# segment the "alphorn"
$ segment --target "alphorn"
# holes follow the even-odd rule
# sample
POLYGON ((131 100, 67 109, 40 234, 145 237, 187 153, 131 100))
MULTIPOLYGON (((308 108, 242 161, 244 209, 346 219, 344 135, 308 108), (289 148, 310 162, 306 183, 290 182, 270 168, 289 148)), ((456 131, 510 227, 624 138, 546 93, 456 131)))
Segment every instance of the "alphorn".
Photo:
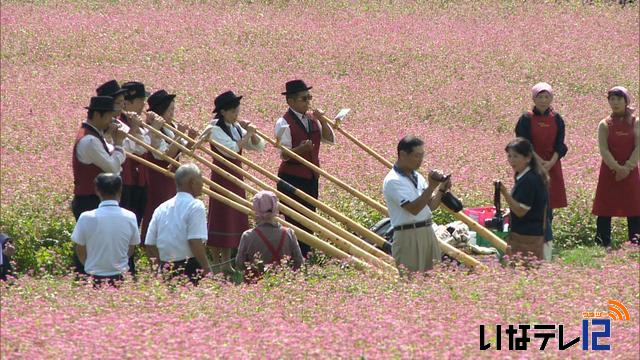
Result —
MULTIPOLYGON (((277 220, 284 225, 293 229, 300 240, 313 247, 335 258, 343 260, 350 260, 355 264, 357 268, 370 270, 371 266, 365 262, 357 258, 352 256, 315 236, 304 231, 296 226, 281 219, 277 220)), ((225 197, 207 188, 203 188, 203 193, 213 198, 238 211, 253 217, 255 217, 255 213, 248 207, 225 197)), ((129 152, 125 152, 126 156, 141 164, 161 173, 166 176, 171 177, 175 177, 174 173, 168 170, 154 164, 129 152)), ((203 176, 203 179, 207 178, 203 176)))
MULTIPOLYGON (((270 138, 263 133, 256 129, 256 134, 258 135, 268 142, 285 152, 286 155, 291 157, 308 167, 317 173, 324 176, 328 179, 341 187, 387 216, 388 216, 388 210, 385 206, 370 198, 360 192, 342 181, 336 178, 282 145, 277 141, 270 138)), ((440 246, 445 253, 453 257, 459 261, 469 266, 473 267, 481 265, 479 261, 463 252, 441 241, 439 241, 440 246)))
MULTIPOLYGON (((296 213, 285 205, 281 203, 281 210, 285 213, 306 226, 314 229, 339 246, 344 250, 353 255, 383 268, 388 271, 397 272, 396 268, 367 253, 356 246, 351 244, 332 232, 313 222, 301 215, 296 213)), ((250 193, 256 193, 257 190, 246 184, 240 181, 232 175, 220 168, 204 159, 193 157, 212 170, 218 172, 230 181, 235 181, 237 184, 250 193)), ((207 178, 203 177, 204 182, 219 192, 235 201, 242 203, 249 207, 253 206, 248 201, 207 178)), ((141 141, 137 139, 131 139, 133 141, 155 153, 174 166, 179 166, 180 163, 141 141)), ((192 154, 188 151, 182 151, 190 155, 192 154)))
MULTIPOLYGON (((453 214, 456 219, 463 222, 471 229, 476 232, 489 241, 499 250, 505 253, 507 245, 505 241, 500 238, 488 229, 462 212, 455 212, 444 204, 441 204, 444 208, 453 214)), ((340 125, 330 119, 325 115, 323 115, 324 120, 336 130, 342 134, 367 153, 376 159, 385 166, 390 169, 393 167, 393 164, 368 146, 360 141, 341 127, 340 125)))
MULTIPOLYGON (((305 226, 314 230, 323 235, 339 247, 351 254, 367 261, 387 271, 397 272, 397 269, 391 265, 394 260, 385 253, 338 227, 334 224, 289 198, 283 194, 263 183, 270 190, 276 192, 277 195, 287 203, 293 203, 300 206, 301 213, 306 211, 307 218, 284 204, 281 207, 282 212, 291 217, 305 226), (381 259, 368 252, 369 249, 363 249, 356 244, 351 242, 352 239, 356 242, 358 241, 369 246, 372 249, 382 254, 381 259), (347 240, 328 229, 323 225, 327 225, 333 230, 342 231, 343 234, 352 238, 347 240), (308 218, 314 218, 318 223, 309 220, 308 218)), ((152 127, 148 126, 149 130, 162 137, 165 141, 169 141, 177 145, 183 153, 187 154, 219 174, 251 193, 256 193, 257 190, 243 182, 231 174, 205 159, 197 155, 191 150, 152 127)), ((207 184, 220 189, 220 186, 209 179, 206 179, 207 184)), ((160 152, 161 156, 174 165, 173 161, 160 152)), ((239 170, 250 177, 253 177, 241 169, 233 169, 239 170)), ((142 143, 132 139, 142 146, 143 142, 142 143)), ((150 148, 147 144, 144 148, 150 148)), ((158 152, 155 149, 150 151, 158 152)))
MULTIPOLYGON (((293 194, 331 216, 362 236, 368 239, 377 245, 381 247, 388 243, 384 238, 349 218, 315 198, 296 188, 292 187, 293 194)), ((248 166, 257 171, 276 183, 284 180, 273 174, 272 173, 243 156, 234 152, 210 139, 206 140, 221 150, 228 155, 232 155, 248 166)), ((208 154, 212 151, 206 148, 201 148, 208 154)))
POLYGON ((388 216, 388 211, 386 207, 380 203, 369 197, 337 178, 305 159, 286 147, 279 143, 279 141, 274 140, 260 131, 256 129, 256 134, 285 153, 289 157, 303 164, 316 173, 323 176, 364 202, 368 204, 383 215, 388 216))
MULTIPOLYGON (((362 240, 311 211, 298 202, 291 199, 291 205, 296 209, 322 221, 324 226, 328 226, 335 232, 337 232, 350 241, 376 256, 385 259, 386 261, 393 262, 393 258, 366 242, 362 240)), ((297 189, 292 187, 293 194, 302 198, 323 211, 343 221, 354 230, 359 230, 359 233, 369 235, 369 239, 381 246, 385 244, 386 240, 378 235, 358 224, 316 199, 297 189)), ((230 168, 246 177, 263 188, 274 192, 278 195, 278 190, 266 184, 253 176, 240 167, 236 166, 227 159, 199 143, 198 148, 230 168)), ((211 139, 207 139, 208 142, 227 154, 232 156, 271 179, 275 181, 283 181, 278 177, 241 155, 236 153, 222 145, 211 139)), ((185 135, 180 133, 176 128, 168 128, 180 136, 185 135)))

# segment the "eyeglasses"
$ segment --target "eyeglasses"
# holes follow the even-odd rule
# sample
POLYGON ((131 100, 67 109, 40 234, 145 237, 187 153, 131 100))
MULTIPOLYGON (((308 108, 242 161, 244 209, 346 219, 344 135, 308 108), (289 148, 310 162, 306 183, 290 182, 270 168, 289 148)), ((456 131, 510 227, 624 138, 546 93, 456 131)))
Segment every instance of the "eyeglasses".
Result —
POLYGON ((314 98, 313 97, 312 95, 308 95, 300 97, 298 99, 305 102, 310 101, 314 98))

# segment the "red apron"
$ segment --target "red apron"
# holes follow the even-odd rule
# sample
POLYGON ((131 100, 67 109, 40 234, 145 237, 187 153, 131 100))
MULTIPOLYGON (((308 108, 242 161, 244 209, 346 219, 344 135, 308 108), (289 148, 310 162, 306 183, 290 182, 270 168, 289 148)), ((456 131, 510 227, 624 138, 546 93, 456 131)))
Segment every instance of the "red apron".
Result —
MULTIPOLYGON (((553 112, 549 112, 549 115, 537 115, 531 114, 531 133, 534 150, 543 160, 547 161, 551 159, 555 151, 554 146, 557 135, 557 126, 553 112)), ((567 199, 560 158, 549 171, 550 183, 549 189, 550 201, 550 205, 552 209, 566 207, 567 205, 567 199)))
MULTIPOLYGON (((625 217, 640 216, 640 173, 637 164, 627 177, 620 181, 615 181, 615 173, 602 160, 599 176, 592 212, 594 215, 610 217, 625 217)), ((622 166, 628 160, 635 148, 635 144, 634 127, 636 119, 630 124, 625 120, 607 118, 608 128, 608 148, 615 160, 622 166)))
MULTIPOLYGON (((248 215, 238 211, 210 197, 209 203, 208 224, 208 240, 207 245, 214 247, 225 248, 238 248, 242 233, 249 229, 248 215)), ((212 170, 211 180, 239 196, 243 198, 247 198, 244 189, 220 175, 216 172, 212 170)), ((233 175, 237 175, 234 171, 214 159, 213 163, 233 175)), ((242 166, 240 160, 225 158, 238 166, 242 166)), ((222 155, 213 145, 212 150, 218 154, 222 155)), ((243 177, 238 174, 239 181, 243 181, 243 177)))
MULTIPOLYGON (((141 168, 145 173, 144 177, 147 182, 147 201, 144 213, 144 220, 141 227, 141 242, 144 243, 145 236, 154 211, 161 204, 176 195, 176 185, 174 179, 145 166, 141 166, 141 168)), ((166 169, 171 164, 163 160, 155 159, 151 153, 148 152, 142 156, 147 160, 166 169)))

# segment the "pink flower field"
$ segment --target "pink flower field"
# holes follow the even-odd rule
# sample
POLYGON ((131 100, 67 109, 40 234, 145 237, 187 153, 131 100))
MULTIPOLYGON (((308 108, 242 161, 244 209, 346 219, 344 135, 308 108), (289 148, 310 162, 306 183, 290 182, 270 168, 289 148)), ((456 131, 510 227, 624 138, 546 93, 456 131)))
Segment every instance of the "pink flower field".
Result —
MULTIPOLYGON (((595 131, 599 120, 607 115, 606 90, 617 83, 626 86, 636 98, 638 94, 639 17, 636 5, 622 9, 616 6, 583 6, 578 3, 507 2, 501 6, 488 2, 387 3, 346 1, 309 2, 217 1, 175 3, 162 1, 104 3, 97 1, 50 1, 34 4, 17 1, 2 2, 1 110, 2 114, 2 207, 30 204, 70 216, 67 207, 72 181, 70 155, 75 132, 85 113, 83 108, 98 85, 110 79, 143 81, 153 90, 164 88, 177 94, 177 120, 201 129, 210 119, 214 96, 230 88, 245 96, 241 117, 255 122, 264 131, 271 133, 275 120, 287 109, 281 93, 287 80, 300 76, 314 86, 315 104, 333 115, 342 107, 353 108, 343 127, 388 158, 394 159, 397 140, 407 133, 419 134, 428 142, 425 168, 436 167, 452 172, 456 192, 472 202, 489 202, 492 178, 511 178, 503 153, 520 113, 531 106, 529 88, 538 81, 548 81, 555 87, 555 108, 566 118, 569 153, 563 164, 571 203, 582 197, 589 200, 597 179, 598 156, 595 131), (55 197, 55 205, 45 204, 55 197)), ((339 135, 337 146, 323 148, 322 159, 327 170, 378 199, 385 168, 339 135)), ((250 157, 273 170, 277 165, 277 154, 272 150, 250 157)), ((325 186, 325 199, 336 200, 346 194, 325 186)))
MULTIPOLYGON (((70 236, 60 223, 73 221, 69 206, 73 185, 71 155, 75 134, 96 87, 110 79, 143 81, 151 92, 163 88, 176 95, 176 120, 200 130, 210 121, 215 95, 230 89, 244 96, 240 118, 254 122, 263 132, 272 134, 275 121, 285 112, 284 82, 300 77, 313 87, 314 105, 333 115, 345 106, 352 109, 342 127, 393 162, 397 141, 406 134, 420 135, 426 142, 427 155, 422 169, 438 168, 452 173, 454 191, 469 205, 484 205, 492 202, 493 178, 513 182, 503 147, 513 136, 517 117, 532 106, 530 87, 542 80, 554 85, 554 108, 565 117, 569 154, 562 160, 570 208, 560 212, 560 219, 587 216, 563 225, 564 238, 573 234, 572 225, 588 221, 600 163, 596 135, 597 123, 609 113, 605 92, 615 84, 628 87, 636 107, 640 93, 640 17, 637 1, 623 8, 603 0, 585 6, 582 1, 500 1, 210 0, 186 1, 6 0, 0 6, 0 99, 0 206, 3 228, 9 218, 31 238, 53 240, 39 229, 50 228, 70 236)), ((426 276, 391 278, 354 270, 347 264, 312 265, 295 274, 287 272, 271 275, 257 285, 234 285, 220 278, 207 279, 197 288, 164 285, 145 269, 138 282, 127 281, 121 289, 97 290, 51 273, 40 276, 21 275, 9 285, 0 282, 0 359, 245 358, 397 359, 560 358, 640 359, 640 250, 633 244, 609 253, 598 251, 595 264, 583 265, 562 258, 533 270, 509 269, 489 261, 489 270, 472 273, 444 264, 426 276), (624 303, 631 320, 611 321, 610 351, 582 350, 582 340, 568 350, 558 351, 558 338, 551 339, 545 351, 538 350, 543 339, 531 337, 527 351, 508 351, 509 339, 504 331, 508 325, 563 324, 565 343, 582 335, 583 311, 607 311, 609 299, 624 303), (491 349, 480 352, 480 326, 485 324, 491 349), (497 324, 502 324, 502 351, 495 350, 497 324)), ((337 132, 337 144, 321 149, 323 168, 381 202, 382 179, 388 170, 337 132)), ((323 179, 320 198, 363 221, 373 221, 375 213, 323 179)), ((280 157, 270 146, 263 153, 247 156, 274 172, 280 157)), ((37 253, 46 260, 52 251, 45 249, 37 253)))

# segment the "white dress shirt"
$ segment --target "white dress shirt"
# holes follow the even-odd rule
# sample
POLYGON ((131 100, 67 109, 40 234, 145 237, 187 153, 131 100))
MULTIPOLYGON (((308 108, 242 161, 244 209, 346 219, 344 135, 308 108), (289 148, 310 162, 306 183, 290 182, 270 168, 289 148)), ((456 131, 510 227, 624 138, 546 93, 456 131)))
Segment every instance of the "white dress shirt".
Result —
POLYGON ((84 267, 86 272, 91 275, 106 276, 117 275, 128 271, 128 247, 140 243, 140 237, 135 214, 130 211, 120 207, 116 200, 105 200, 100 203, 98 208, 90 211, 83 212, 78 220, 71 237, 73 242, 86 247, 87 256, 84 267))
MULTIPOLYGON (((293 148, 292 147, 292 138, 291 131, 287 122, 283 116, 276 121, 275 128, 275 133, 276 139, 282 130, 282 135, 280 139, 280 144, 289 149, 293 148)), ((292 109, 289 109, 294 113, 304 126, 307 131, 310 131, 309 126, 308 117, 304 114, 299 113, 292 109)), ((335 141, 328 140, 321 136, 321 142, 328 144, 335 144, 335 141)), ((318 120, 310 119, 316 122, 318 127, 319 131, 322 131, 322 126, 318 120)), ((332 135, 332 139, 335 139, 335 135, 330 125, 329 129, 332 135)))
MULTIPOLYGON (((210 139, 215 141, 223 145, 227 148, 232 150, 236 153, 240 153, 240 147, 238 146, 238 142, 247 135, 247 131, 236 123, 232 124, 226 123, 230 130, 232 137, 229 137, 222 128, 216 125, 218 120, 214 119, 207 127, 204 131, 206 131, 211 127, 210 135, 210 139)), ((261 138, 259 138, 259 142, 255 145, 250 139, 244 149, 255 151, 262 151, 265 146, 265 141, 261 138)), ((220 149, 219 151, 224 154, 220 149)))
POLYGON ((188 240, 198 240, 207 241, 208 235, 206 212, 204 204, 201 200, 194 198, 191 194, 184 192, 178 192, 174 197, 161 204, 154 212, 145 239, 145 245, 154 245, 158 248, 160 260, 173 262, 185 260, 194 256, 190 248, 188 240))
POLYGON ((429 206, 426 206, 416 215, 411 214, 408 210, 402 208, 402 205, 415 201, 426 189, 427 185, 426 181, 422 175, 416 172, 417 185, 414 185, 413 181, 406 176, 399 173, 394 169, 391 169, 384 179, 383 188, 384 197, 389 211, 391 224, 394 227, 401 225, 410 224, 423 221, 430 219, 432 215, 429 206))
MULTIPOLYGON (((92 135, 86 135, 80 139, 76 148, 76 155, 79 161, 84 164, 93 164, 97 166, 105 172, 117 174, 121 173, 121 166, 126 158, 123 148, 120 146, 113 147, 111 144, 107 143, 107 147, 111 153, 110 155, 105 149, 100 139, 92 135)), ((100 134, 103 135, 103 132, 99 130, 90 124, 86 123, 100 134)))

